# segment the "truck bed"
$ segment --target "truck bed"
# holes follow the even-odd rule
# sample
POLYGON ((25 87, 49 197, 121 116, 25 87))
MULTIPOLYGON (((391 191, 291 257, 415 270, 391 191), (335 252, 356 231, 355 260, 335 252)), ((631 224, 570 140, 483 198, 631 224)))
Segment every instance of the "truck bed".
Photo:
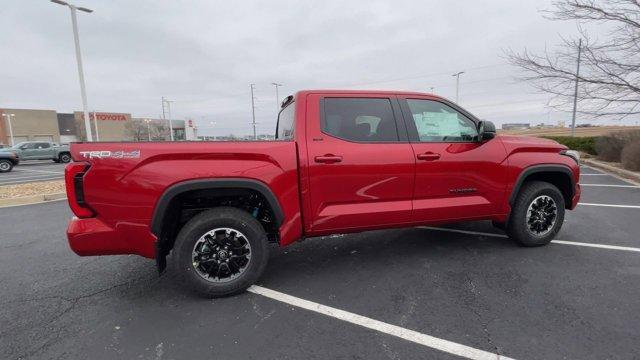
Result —
MULTIPOLYGON (((280 227, 300 227, 298 179, 296 145, 291 141, 257 141, 253 142, 116 142, 72 143, 71 152, 74 161, 87 163, 89 167, 83 178, 84 201, 95 213, 96 230, 105 232, 105 241, 109 241, 113 253, 135 253, 153 259, 155 238, 149 229, 155 206, 163 193, 174 184, 199 179, 243 178, 250 179, 263 183, 272 189, 282 207, 284 218, 289 220, 280 227), (122 246, 113 246, 115 241, 122 246)), ((92 255, 92 249, 88 248, 80 255, 92 255)), ((288 232, 293 237, 300 235, 300 231, 288 232)), ((295 239, 281 239, 285 244, 295 239)))

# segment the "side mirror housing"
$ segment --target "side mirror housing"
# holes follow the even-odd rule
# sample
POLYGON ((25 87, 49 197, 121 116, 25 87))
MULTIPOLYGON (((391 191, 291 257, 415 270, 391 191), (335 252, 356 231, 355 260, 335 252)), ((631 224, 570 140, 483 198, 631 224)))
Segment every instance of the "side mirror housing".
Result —
POLYGON ((496 134, 496 129, 494 124, 490 121, 483 121, 485 120, 478 122, 478 141, 484 141, 489 140, 494 138, 496 134))

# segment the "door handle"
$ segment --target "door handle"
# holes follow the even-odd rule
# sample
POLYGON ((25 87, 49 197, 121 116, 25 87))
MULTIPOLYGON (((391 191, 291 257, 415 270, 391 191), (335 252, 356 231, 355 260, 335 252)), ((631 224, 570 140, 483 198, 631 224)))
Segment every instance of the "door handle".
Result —
POLYGON ((416 159, 428 161, 432 161, 436 160, 440 158, 440 154, 431 152, 425 152, 427 153, 418 154, 416 159))
POLYGON ((341 162, 342 160, 342 156, 335 155, 331 154, 325 154, 327 155, 320 156, 316 156, 315 158, 315 162, 318 163, 324 163, 328 164, 341 162))

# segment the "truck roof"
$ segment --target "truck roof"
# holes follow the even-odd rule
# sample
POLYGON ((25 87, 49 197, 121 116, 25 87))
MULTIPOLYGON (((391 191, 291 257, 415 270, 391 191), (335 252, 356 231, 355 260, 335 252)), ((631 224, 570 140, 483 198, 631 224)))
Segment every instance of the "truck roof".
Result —
POLYGON ((308 90, 301 90, 297 92, 298 95, 315 94, 321 93, 322 94, 326 93, 335 94, 369 94, 392 95, 414 95, 427 96, 437 98, 442 98, 436 95, 427 93, 412 91, 390 90, 356 90, 322 89, 310 89, 308 90))

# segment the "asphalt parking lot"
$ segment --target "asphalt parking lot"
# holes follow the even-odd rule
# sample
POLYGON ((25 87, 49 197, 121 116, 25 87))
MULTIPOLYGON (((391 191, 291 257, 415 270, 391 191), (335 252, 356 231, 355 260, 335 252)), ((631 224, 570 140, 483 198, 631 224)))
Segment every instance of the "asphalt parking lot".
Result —
POLYGON ((6 173, 0 173, 0 186, 51 180, 58 180, 64 178, 64 168, 66 164, 56 163, 49 161, 23 161, 10 172, 6 173))
POLYGON ((170 276, 157 277, 154 262, 136 256, 78 257, 69 250, 64 233, 70 212, 65 201, 0 209, 0 282, 3 286, 0 313, 0 358, 182 359, 187 358, 236 359, 429 359, 482 358, 551 359, 632 359, 640 357, 640 188, 596 170, 583 167, 583 195, 578 210, 567 213, 565 225, 554 243, 542 248, 520 248, 486 222, 458 224, 437 229, 423 228, 381 231, 306 240, 286 248, 273 248, 265 276, 252 291, 235 297, 205 300, 184 292, 170 276))

